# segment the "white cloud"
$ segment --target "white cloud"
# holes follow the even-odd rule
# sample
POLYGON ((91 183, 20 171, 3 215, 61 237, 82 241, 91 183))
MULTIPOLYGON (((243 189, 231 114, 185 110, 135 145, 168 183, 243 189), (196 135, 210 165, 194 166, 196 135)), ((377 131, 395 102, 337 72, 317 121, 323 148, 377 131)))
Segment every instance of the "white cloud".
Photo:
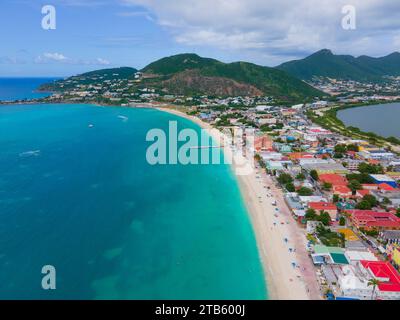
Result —
POLYGON ((205 46, 256 53, 263 59, 267 56, 273 60, 284 60, 289 56, 299 56, 324 48, 329 48, 339 53, 381 55, 386 54, 396 49, 394 45, 393 37, 400 32, 400 2, 396 0, 334 0, 201 0, 120 0, 126 5, 139 6, 153 15, 159 25, 167 29, 178 43, 190 46, 205 46), (357 30, 343 30, 341 22, 343 17, 342 7, 349 4, 354 5, 356 9, 357 23, 357 30))
POLYGON ((67 62, 71 60, 62 54, 58 53, 43 53, 43 54, 37 57, 36 60, 37 63, 44 63, 52 61, 59 62, 67 62))
POLYGON ((96 64, 101 65, 109 65, 111 64, 108 60, 100 58, 98 58, 95 60, 96 64))
POLYGON ((38 64, 55 63, 67 64, 80 65, 99 65, 103 66, 112 64, 107 60, 102 58, 97 58, 93 60, 75 59, 70 58, 66 56, 63 54, 55 52, 56 53, 51 53, 47 52, 40 55, 34 59, 34 62, 38 64))

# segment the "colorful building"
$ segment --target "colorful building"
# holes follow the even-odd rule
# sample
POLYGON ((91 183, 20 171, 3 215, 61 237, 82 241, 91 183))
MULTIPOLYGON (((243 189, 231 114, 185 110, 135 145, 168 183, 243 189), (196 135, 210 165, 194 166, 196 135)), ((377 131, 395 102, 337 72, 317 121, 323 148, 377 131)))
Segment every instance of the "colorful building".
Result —
POLYGON ((330 216, 332 221, 336 221, 338 212, 338 210, 335 204, 334 203, 322 202, 311 202, 308 204, 309 208, 313 209, 318 213, 323 212, 327 212, 330 216))
POLYGON ((322 183, 328 183, 332 185, 333 186, 347 186, 348 184, 348 182, 346 178, 338 174, 331 174, 327 173, 329 174, 321 174, 319 177, 319 181, 322 183))
POLYGON ((261 136, 255 137, 254 145, 256 152, 267 151, 272 150, 273 146, 273 140, 267 135, 263 135, 261 136))
POLYGON ((354 226, 358 228, 362 228, 366 230, 400 230, 400 219, 393 214, 389 212, 379 212, 372 210, 345 210, 350 215, 350 219, 354 226))
POLYGON ((392 258, 393 263, 397 266, 400 267, 400 247, 396 247, 393 251, 392 258))

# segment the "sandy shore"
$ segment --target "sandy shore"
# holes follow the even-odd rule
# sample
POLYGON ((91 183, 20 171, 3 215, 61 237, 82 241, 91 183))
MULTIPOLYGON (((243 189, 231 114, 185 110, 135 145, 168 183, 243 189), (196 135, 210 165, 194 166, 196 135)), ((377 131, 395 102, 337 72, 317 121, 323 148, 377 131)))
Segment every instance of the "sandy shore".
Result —
MULTIPOLYGON (((270 299, 281 300, 297 300, 320 299, 320 294, 313 265, 305 249, 306 238, 304 232, 296 223, 292 217, 283 199, 283 194, 275 185, 270 177, 261 173, 261 168, 255 168, 253 172, 247 175, 236 175, 238 180, 242 195, 247 207, 255 234, 270 299), (273 200, 277 200, 277 208, 271 204, 273 200)), ((156 108, 159 110, 171 113, 190 120, 196 123, 204 129, 211 129, 212 127, 198 118, 170 108, 156 108)), ((216 141, 221 141, 219 133, 214 130, 209 132, 216 141)), ((236 165, 232 164, 232 168, 236 173, 236 165)), ((228 148, 224 148, 225 153, 231 152, 228 148)))

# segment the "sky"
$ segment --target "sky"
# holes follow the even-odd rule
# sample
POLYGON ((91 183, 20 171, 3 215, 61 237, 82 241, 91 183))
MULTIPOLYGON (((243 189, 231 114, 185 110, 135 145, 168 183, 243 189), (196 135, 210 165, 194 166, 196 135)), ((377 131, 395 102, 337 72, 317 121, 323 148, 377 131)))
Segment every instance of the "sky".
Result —
POLYGON ((139 69, 162 57, 189 52, 229 62, 243 60, 267 66, 275 66, 290 60, 303 58, 321 49, 327 48, 338 54, 383 56, 400 50, 400 0, 394 0, 45 0, 0 0, 0 77, 23 77, 68 76, 96 69, 124 66, 131 66, 139 69), (42 8, 48 4, 55 8, 55 29, 45 30, 41 24, 47 13, 42 13, 42 8))

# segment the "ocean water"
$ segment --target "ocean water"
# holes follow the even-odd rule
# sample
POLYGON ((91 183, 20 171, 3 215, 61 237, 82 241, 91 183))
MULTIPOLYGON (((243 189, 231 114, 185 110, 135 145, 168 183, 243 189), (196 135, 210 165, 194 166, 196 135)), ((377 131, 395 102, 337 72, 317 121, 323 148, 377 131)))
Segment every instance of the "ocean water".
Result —
POLYGON ((18 100, 38 98, 42 98, 50 95, 50 93, 36 91, 41 84, 52 82, 56 78, 0 78, 0 100, 5 101, 18 100))
POLYGON ((366 132, 373 132, 384 137, 389 137, 391 136, 400 138, 400 127, 399 123, 400 115, 400 103, 392 103, 388 104, 374 105, 361 107, 342 110, 338 112, 338 118, 348 126, 352 126, 357 127, 366 132))
POLYGON ((150 143, 145 141, 146 134, 151 127, 167 130, 169 120, 178 120, 178 127, 199 130, 197 124, 157 110, 81 105, 19 105, 15 106, 0 106, 0 299, 266 299, 267 295, 261 264, 250 222, 231 168, 225 165, 179 165, 151 166, 146 162, 145 153, 150 143), (42 275, 41 270, 44 265, 53 265, 56 269, 56 290, 45 291, 41 287, 42 275))

